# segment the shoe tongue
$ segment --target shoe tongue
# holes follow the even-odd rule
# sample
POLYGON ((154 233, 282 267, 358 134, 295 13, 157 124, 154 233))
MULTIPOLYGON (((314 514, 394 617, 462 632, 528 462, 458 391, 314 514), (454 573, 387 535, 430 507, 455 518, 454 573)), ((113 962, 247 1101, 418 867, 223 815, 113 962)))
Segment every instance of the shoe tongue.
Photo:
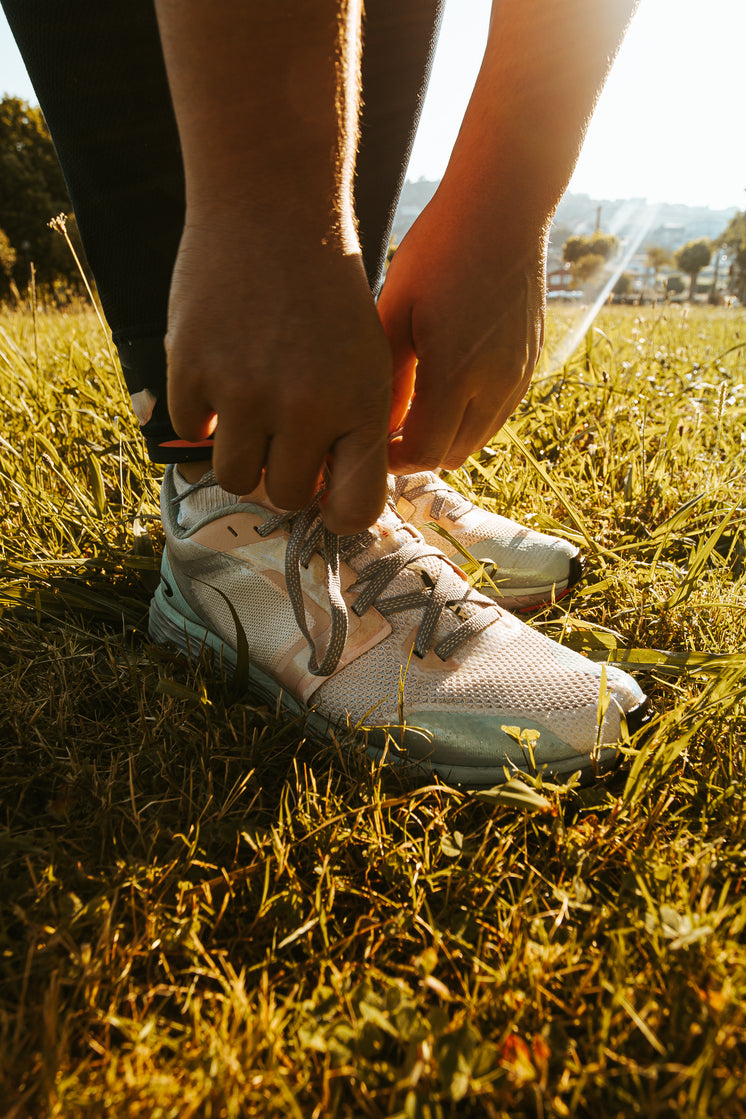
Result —
MULTIPOLYGON (((358 574, 377 560, 400 551, 404 547, 413 543, 421 545, 423 554, 412 561, 392 579, 387 594, 399 594, 417 590, 422 587, 424 578, 430 587, 436 582, 444 564, 451 567, 443 555, 433 549, 414 526, 404 521, 391 505, 387 505, 377 522, 369 530, 370 541, 364 550, 345 559, 349 566, 358 574)), ((457 568, 452 571, 457 585, 461 584, 461 572, 457 568)), ((464 577, 461 593, 466 591, 468 584, 464 577)))
MULTIPOLYGON (((391 506, 387 505, 377 522, 369 529, 367 547, 346 557, 344 562, 360 576, 371 564, 414 543, 420 543, 423 552, 395 574, 375 602, 383 610, 386 600, 432 588, 437 584, 445 566, 450 577, 444 588, 455 607, 442 610, 432 637, 433 645, 450 634, 472 615, 488 608, 497 616, 499 612, 494 603, 470 589, 467 581, 460 569, 453 567, 440 552, 434 552, 414 526, 404 521, 391 506)), ((420 604, 396 615, 400 626, 420 625, 424 606, 420 604)))
POLYGON ((419 486, 437 484, 440 480, 439 474, 433 472, 419 472, 406 476, 406 489, 412 489, 419 486))
POLYGON ((364 550, 346 560, 350 567, 359 574, 363 569, 376 560, 399 550, 404 546, 413 542, 420 542, 424 545, 424 540, 414 527, 404 522, 391 506, 387 505, 375 524, 368 530, 369 542, 364 550))

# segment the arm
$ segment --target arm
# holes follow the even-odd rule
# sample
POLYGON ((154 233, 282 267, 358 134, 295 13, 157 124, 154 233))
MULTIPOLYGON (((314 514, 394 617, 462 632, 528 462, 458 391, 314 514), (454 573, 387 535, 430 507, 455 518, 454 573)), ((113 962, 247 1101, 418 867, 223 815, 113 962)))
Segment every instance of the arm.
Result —
POLYGON ((394 427, 402 422, 414 383, 415 396, 400 439, 391 444, 390 463, 397 472, 441 465, 454 468, 498 431, 527 389, 543 342, 545 246, 552 215, 571 175, 593 107, 637 0, 494 0, 486 54, 447 169, 434 198, 402 242, 392 262, 378 306, 394 354, 394 427))
POLYGON ((359 6, 354 0, 272 0, 271 4, 216 0, 155 0, 183 153, 187 196, 185 227, 172 281, 168 330, 169 410, 179 436, 196 442, 215 428, 214 469, 223 487, 244 494, 257 486, 263 468, 269 498, 283 508, 298 508, 311 499, 326 457, 331 455, 332 479, 326 515, 330 527, 339 531, 361 530, 375 519, 385 499, 386 440, 391 378, 390 354, 363 270, 354 225, 351 191, 357 123, 359 6))

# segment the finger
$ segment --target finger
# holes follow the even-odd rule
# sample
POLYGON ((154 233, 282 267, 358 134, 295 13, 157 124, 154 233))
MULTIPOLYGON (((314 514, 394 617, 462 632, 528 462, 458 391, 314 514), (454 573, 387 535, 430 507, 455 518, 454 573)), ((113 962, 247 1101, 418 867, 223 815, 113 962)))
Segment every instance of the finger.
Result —
POLYGON ((253 428, 244 421, 239 423, 231 414, 223 413, 215 430, 213 457, 213 469, 219 484, 230 493, 242 495, 251 493, 259 484, 266 459, 269 440, 265 431, 258 427, 253 428))
POLYGON ((196 386, 187 384, 172 371, 169 365, 168 386, 168 411, 174 429, 181 439, 191 442, 199 442, 209 437, 216 428, 216 413, 204 394, 196 386))
POLYGON ((309 504, 318 488, 326 455, 333 438, 331 434, 327 439, 318 430, 312 443, 306 430, 292 435, 283 434, 274 436, 269 445, 264 479, 266 490, 271 502, 282 509, 292 510, 299 509, 309 504))
MULTIPOLYGON (((389 450, 389 461, 391 470, 396 473, 410 473, 419 470, 437 469, 451 446, 459 430, 466 402, 436 389, 430 390, 420 361, 414 399, 404 423, 401 438, 392 441, 389 450)), ((437 385, 437 378, 432 382, 437 385)))
POLYGON ((531 384, 533 374, 533 370, 526 370, 523 377, 518 385, 510 396, 505 407, 503 418, 500 422, 500 427, 511 416, 525 396, 531 384))
POLYGON ((363 531, 374 523, 380 515, 387 498, 387 439, 385 429, 369 425, 337 440, 333 448, 328 492, 322 506, 323 519, 331 532, 346 535, 363 531))
POLYGON ((445 454, 441 465, 446 469, 452 470, 460 468, 469 456, 480 450, 493 438, 515 410, 530 384, 530 376, 526 376, 519 385, 506 399, 504 403, 493 406, 472 398, 465 411, 462 422, 449 449, 445 454))
POLYGON ((510 414, 509 408, 505 408, 498 413, 485 416, 484 406, 472 399, 467 408, 462 423, 451 445, 442 460, 442 467, 449 470, 458 469, 468 457, 482 449, 494 436, 510 414))
POLYGON ((384 285, 377 307, 390 347, 393 366, 391 413, 389 423, 389 432, 395 432, 402 426, 410 406, 415 386, 416 355, 412 336, 411 317, 408 305, 397 306, 395 302, 386 298, 386 289, 384 285))
POLYGON ((403 426, 413 398, 416 374, 416 357, 414 351, 410 349, 406 357, 395 360, 393 369, 392 398, 391 411, 389 421, 389 432, 396 432, 403 426))
POLYGON ((475 399, 471 401, 466 411, 460 428, 442 462, 443 468, 451 470, 458 469, 468 457, 480 450, 492 440, 514 412, 523 397, 530 382, 528 377, 525 382, 508 397, 505 403, 493 410, 482 405, 475 399))

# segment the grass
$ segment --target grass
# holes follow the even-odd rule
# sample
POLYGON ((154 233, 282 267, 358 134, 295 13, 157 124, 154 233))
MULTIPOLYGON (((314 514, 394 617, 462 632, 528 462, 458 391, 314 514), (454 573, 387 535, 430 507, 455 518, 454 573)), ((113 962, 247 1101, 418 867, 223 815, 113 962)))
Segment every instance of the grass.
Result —
POLYGON ((306 1117, 702 1116, 746 1114, 745 545, 746 320, 742 311, 675 308, 607 309, 562 370, 552 370, 551 353, 569 324, 555 314, 543 365, 513 425, 456 480, 490 507, 584 543, 587 580, 570 601, 536 616, 531 623, 593 657, 633 667, 654 700, 659 717, 647 739, 629 743, 620 770, 580 790, 529 780, 480 796, 434 784, 412 788, 366 761, 354 741, 321 745, 271 709, 236 694, 206 663, 190 667, 148 642, 145 619, 160 546, 156 473, 143 460, 100 328, 90 312, 0 315, 2 529, 0 682, 0 1115, 27 1117, 306 1117))

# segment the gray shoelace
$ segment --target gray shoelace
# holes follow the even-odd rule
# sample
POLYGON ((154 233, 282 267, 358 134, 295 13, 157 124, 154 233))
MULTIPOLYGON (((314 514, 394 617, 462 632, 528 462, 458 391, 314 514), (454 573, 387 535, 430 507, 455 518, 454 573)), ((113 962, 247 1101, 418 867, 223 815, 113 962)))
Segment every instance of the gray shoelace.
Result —
POLYGON ((414 499, 429 494, 434 494, 429 515, 433 520, 437 520, 441 515, 445 515, 452 521, 456 521, 460 517, 474 508, 474 504, 435 475, 436 481, 414 485, 411 476, 400 476, 395 479, 394 493, 396 502, 401 496, 414 504, 414 499))
POLYGON ((192 494, 202 489, 218 485, 214 472, 211 468, 197 482, 190 484, 181 492, 177 492, 171 500, 171 505, 178 505, 184 500, 192 494))
MULTIPOLYGON (((374 559, 365 567, 348 590, 358 592, 351 609, 360 617, 373 605, 385 618, 406 610, 422 610, 422 617, 414 644, 414 654, 422 659, 431 648, 444 662, 465 642, 498 620, 501 614, 495 606, 478 597, 435 548, 428 547, 421 539, 414 539, 392 552, 374 559), (383 596, 394 579, 409 565, 418 572, 421 586, 403 594, 383 596), (447 609, 461 621, 448 635, 434 643, 435 629, 447 609), (434 582, 423 561, 433 557, 440 558, 439 570, 434 582)), ((297 623, 310 648, 309 671, 320 676, 330 676, 337 667, 345 646, 348 630, 348 613, 341 586, 340 562, 362 554, 377 539, 370 530, 344 537, 329 532, 321 518, 319 494, 310 505, 299 512, 281 512, 270 516, 256 531, 263 538, 287 524, 290 528, 285 560, 286 585, 297 623), (300 570, 306 568, 316 552, 323 558, 331 621, 330 636, 321 661, 307 624, 300 570)), ((199 489, 217 484, 213 471, 209 471, 198 481, 173 498, 172 503, 177 504, 199 489)), ((422 486, 422 492, 438 491, 436 486, 422 486)))
MULTIPOLYGON (((439 551, 415 539, 386 555, 375 558, 365 567, 348 590, 358 592, 351 609, 360 617, 373 605, 385 617, 407 610, 423 610, 413 650, 416 656, 423 658, 431 647, 444 662, 466 641, 499 619, 499 609, 480 599, 444 559, 439 551), (402 594, 383 596, 398 574, 409 566, 417 570, 421 583, 419 588, 402 594), (446 609, 461 617, 460 624, 434 644, 435 629, 446 609), (432 557, 440 558, 439 571, 435 582, 421 562, 432 557)), ((376 536, 370 531, 348 536, 338 536, 328 531, 323 523, 318 499, 299 513, 281 513, 271 517, 256 530, 260 536, 267 536, 283 525, 291 523, 285 566, 286 584, 297 622, 310 647, 309 670, 318 675, 330 675, 337 666, 345 645, 348 628, 347 606, 342 595, 339 562, 361 554, 374 542, 376 536), (321 662, 306 623, 300 571, 317 551, 324 561, 331 616, 330 637, 321 662)))

